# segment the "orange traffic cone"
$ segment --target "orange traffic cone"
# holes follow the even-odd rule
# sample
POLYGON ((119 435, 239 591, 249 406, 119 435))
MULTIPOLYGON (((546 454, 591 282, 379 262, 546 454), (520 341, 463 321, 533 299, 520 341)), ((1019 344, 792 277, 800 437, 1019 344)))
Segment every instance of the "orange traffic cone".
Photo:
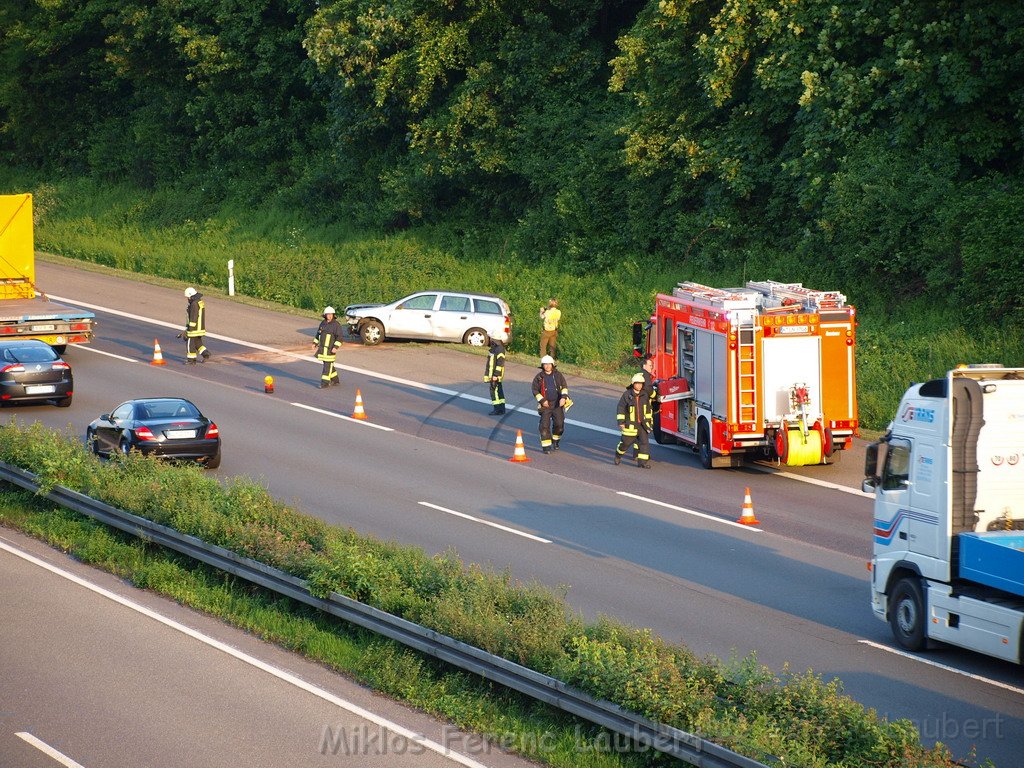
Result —
POLYGON ((741 515, 737 522, 746 525, 758 525, 761 523, 756 518, 754 512, 749 487, 745 487, 745 494, 741 515))
POLYGON ((166 361, 164 360, 159 342, 155 338, 154 343, 154 349, 153 358, 150 365, 166 365, 166 361))
POLYGON ((362 420, 366 420, 368 418, 365 412, 360 390, 357 389, 354 411, 351 418, 362 420))
POLYGON ((526 456, 524 443, 521 430, 517 430, 516 440, 513 457, 509 458, 511 462, 528 462, 531 460, 526 456))

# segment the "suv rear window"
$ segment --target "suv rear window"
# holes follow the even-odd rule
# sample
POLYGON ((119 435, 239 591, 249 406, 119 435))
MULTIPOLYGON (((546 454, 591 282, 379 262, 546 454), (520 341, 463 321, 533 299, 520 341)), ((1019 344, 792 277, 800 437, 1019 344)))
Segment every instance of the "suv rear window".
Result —
POLYGON ((503 313, 500 306, 497 302, 491 300, 476 298, 474 300, 477 313, 487 314, 502 315, 503 313))
POLYGON ((470 301, 469 297, 463 296, 457 296, 443 295, 439 310, 441 311, 470 312, 470 301))

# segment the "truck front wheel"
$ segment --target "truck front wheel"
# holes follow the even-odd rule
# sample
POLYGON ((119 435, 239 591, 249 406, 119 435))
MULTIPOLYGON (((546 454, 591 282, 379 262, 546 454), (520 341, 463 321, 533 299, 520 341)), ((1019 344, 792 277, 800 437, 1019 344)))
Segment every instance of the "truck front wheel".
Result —
POLYGON ((912 577, 899 579, 892 592, 889 604, 889 613, 891 629, 898 644, 906 650, 919 651, 925 647, 925 606, 919 579, 912 577))
POLYGON ((706 421, 701 420, 698 427, 698 432, 697 449, 701 465, 706 469, 711 469, 713 466, 714 455, 711 448, 710 431, 706 421))

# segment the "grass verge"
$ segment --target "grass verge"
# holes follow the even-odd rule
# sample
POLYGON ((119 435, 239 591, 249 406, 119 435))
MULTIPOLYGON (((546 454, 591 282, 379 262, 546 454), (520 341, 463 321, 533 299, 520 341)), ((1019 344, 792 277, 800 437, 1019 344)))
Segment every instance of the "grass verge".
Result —
MULTIPOLYGON (((35 193, 37 247, 83 262, 198 285, 211 294, 227 285, 227 260, 234 259, 237 294, 309 312, 355 302, 390 301, 412 291, 439 287, 496 293, 508 299, 515 317, 513 351, 533 363, 540 331, 537 309, 552 296, 559 297, 564 315, 557 356, 592 377, 624 383, 625 372, 634 373, 630 334, 631 322, 649 317, 656 292, 669 292, 681 279, 722 286, 740 285, 747 279, 806 280, 808 267, 788 254, 775 254, 773 262, 731 271, 715 270, 713 257, 672 261, 624 259, 613 268, 580 274, 553 264, 508 255, 502 248, 503 233, 482 227, 472 234, 444 224, 388 234, 355 231, 343 224, 311 220, 298 211, 269 206, 259 209, 225 200, 213 208, 185 189, 142 190, 80 178, 50 181, 10 168, 0 170, 0 191, 35 193)), ((984 362, 1024 365, 1024 334, 1016 326, 963 322, 957 307, 878 296, 852 277, 848 285, 813 285, 843 291, 858 308, 857 366, 860 422, 869 429, 884 429, 909 383, 939 376, 959 363, 984 362)))

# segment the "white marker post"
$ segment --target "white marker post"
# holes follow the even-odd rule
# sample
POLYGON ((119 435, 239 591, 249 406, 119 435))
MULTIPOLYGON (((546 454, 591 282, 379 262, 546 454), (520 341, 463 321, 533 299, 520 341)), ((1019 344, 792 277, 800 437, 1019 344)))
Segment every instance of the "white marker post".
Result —
POLYGON ((229 296, 234 296, 235 291, 234 288, 234 263, 233 259, 228 261, 228 290, 229 296))

